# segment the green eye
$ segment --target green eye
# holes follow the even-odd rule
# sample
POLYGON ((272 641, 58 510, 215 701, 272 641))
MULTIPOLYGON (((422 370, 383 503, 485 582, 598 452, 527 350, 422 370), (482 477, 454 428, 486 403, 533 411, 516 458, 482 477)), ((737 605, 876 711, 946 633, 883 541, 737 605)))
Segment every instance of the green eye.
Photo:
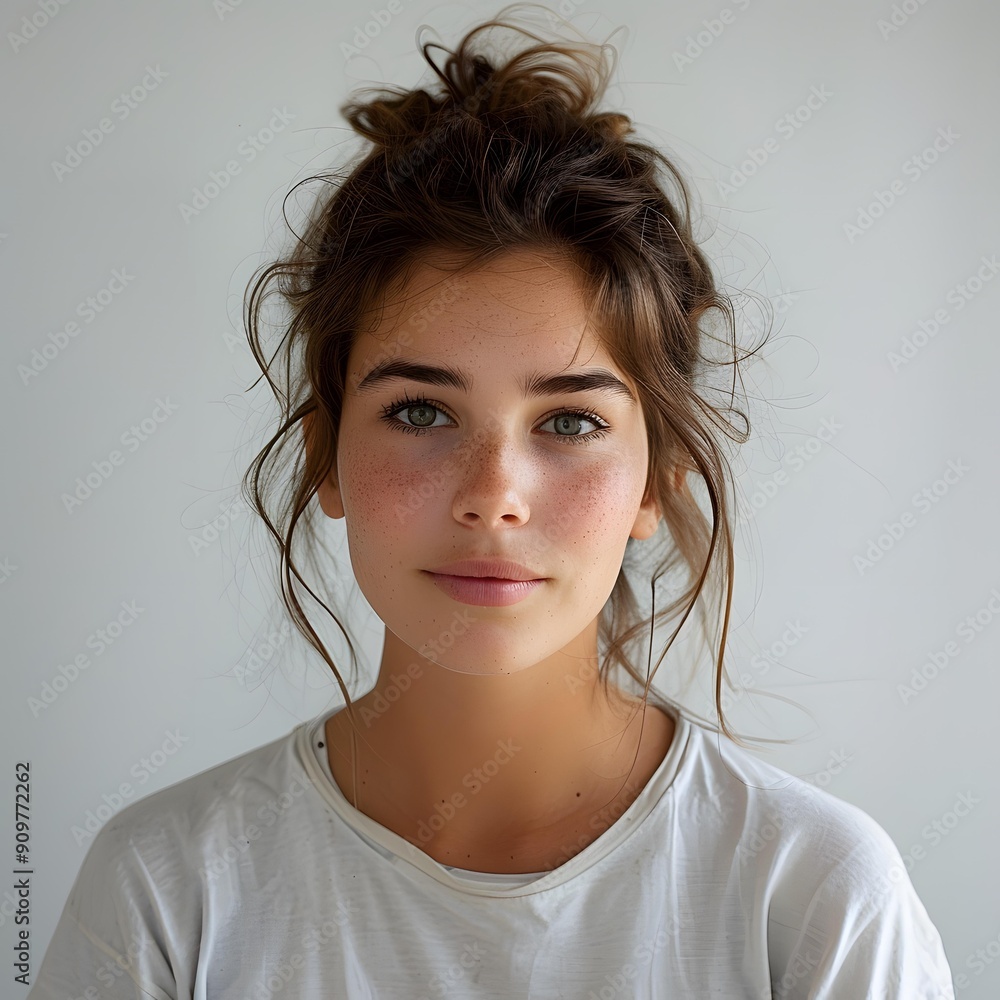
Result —
MULTIPOLYGON (((402 410, 422 408, 447 414, 443 407, 422 397, 412 398, 406 395, 381 408, 381 417, 389 426, 407 433, 421 435, 436 428, 431 425, 425 427, 415 426, 397 420, 395 415, 402 410)), ((545 423, 558 418, 567 416, 588 421, 597 425, 597 430, 578 435, 554 434, 554 436, 570 444, 590 442, 606 435, 611 428, 600 417, 587 411, 574 409, 567 409, 556 413, 546 419, 545 423)))

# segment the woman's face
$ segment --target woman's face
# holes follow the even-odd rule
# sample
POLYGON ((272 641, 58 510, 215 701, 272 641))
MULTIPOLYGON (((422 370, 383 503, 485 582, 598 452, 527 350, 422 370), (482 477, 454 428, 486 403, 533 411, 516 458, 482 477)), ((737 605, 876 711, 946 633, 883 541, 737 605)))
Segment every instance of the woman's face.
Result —
POLYGON ((596 655, 596 620, 616 582, 628 537, 647 538, 655 531, 659 514, 654 503, 642 503, 649 451, 639 402, 605 388, 530 394, 523 388, 533 380, 600 369, 631 385, 588 329, 581 293, 567 264, 525 252, 509 255, 479 271, 452 276, 424 264, 379 315, 373 333, 362 332, 349 357, 336 469, 320 490, 320 502, 329 517, 344 517, 352 566, 362 592, 383 623, 410 650, 450 670, 473 674, 513 673, 562 651, 596 655), (467 602, 441 589, 428 571, 468 558, 500 558, 520 562, 545 580, 515 603, 497 607, 467 602), (373 368, 391 361, 450 368, 471 388, 409 378, 372 379, 373 368), (566 410, 586 410, 595 417, 574 415, 566 410))

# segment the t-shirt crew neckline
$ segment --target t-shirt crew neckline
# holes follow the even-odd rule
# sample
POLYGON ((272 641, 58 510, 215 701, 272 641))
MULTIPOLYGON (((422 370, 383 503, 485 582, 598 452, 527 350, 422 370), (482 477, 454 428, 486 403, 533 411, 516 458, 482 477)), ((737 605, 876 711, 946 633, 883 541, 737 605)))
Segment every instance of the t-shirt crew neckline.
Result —
POLYGON ((544 891, 560 886, 584 872, 609 854, 632 835, 674 783, 689 743, 691 731, 691 722, 671 706, 657 701, 675 722, 672 742, 659 766, 629 808, 589 845, 556 869, 539 873, 484 873, 441 864, 407 840, 355 808, 339 788, 330 770, 325 738, 325 722, 341 708, 329 710, 296 728, 297 756, 317 790, 334 812, 372 848, 393 863, 407 862, 440 883, 466 894, 489 896, 513 896, 544 891))

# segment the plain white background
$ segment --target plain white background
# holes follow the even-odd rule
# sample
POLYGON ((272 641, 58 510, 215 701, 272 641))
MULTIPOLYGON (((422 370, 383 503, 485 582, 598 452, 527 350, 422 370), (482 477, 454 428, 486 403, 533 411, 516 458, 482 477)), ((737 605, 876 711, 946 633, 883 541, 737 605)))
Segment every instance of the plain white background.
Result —
MULTIPOLYGON (((729 670, 747 689, 729 715, 742 734, 795 741, 757 754, 863 808, 890 832, 944 941, 961 997, 994 998, 1000 986, 1000 896, 995 855, 997 654, 1000 647, 995 388, 998 227, 995 45, 1000 15, 987 1, 696 3, 564 2, 556 8, 594 41, 612 38, 622 56, 605 106, 623 110, 693 178, 710 250, 726 283, 770 296, 779 326, 755 384, 771 405, 754 404, 754 437, 737 458, 742 507, 729 670)), ((500 6, 399 0, 380 25, 368 3, 230 1, 141 4, 102 2, 6 5, 0 73, 5 100, 0 248, 4 334, 0 345, 5 453, 0 570, 5 660, 2 726, 7 774, 0 838, 14 846, 14 763, 31 761, 32 970, 39 962, 94 830, 120 806, 123 782, 133 800, 275 738, 341 700, 324 663, 296 634, 282 635, 273 559, 257 541, 236 487, 247 461, 273 431, 273 418, 241 329, 240 302, 247 279, 278 245, 282 195, 296 182, 358 151, 336 109, 359 84, 433 82, 414 40, 422 22, 446 45, 500 6), (72 504, 78 480, 97 473, 90 496, 72 504), (109 645, 94 637, 123 615, 109 645), (221 190, 210 184, 236 162, 221 190)), ((368 690, 380 655, 381 628, 351 580, 343 585, 347 615, 361 649, 368 690)), ((682 693, 672 653, 656 683, 703 713, 709 704, 710 666, 682 693)), ((3 951, 12 954, 11 874, 0 883, 3 951)), ((341 521, 328 534, 348 566, 341 521)), ((335 628, 320 629, 342 657, 335 628)))

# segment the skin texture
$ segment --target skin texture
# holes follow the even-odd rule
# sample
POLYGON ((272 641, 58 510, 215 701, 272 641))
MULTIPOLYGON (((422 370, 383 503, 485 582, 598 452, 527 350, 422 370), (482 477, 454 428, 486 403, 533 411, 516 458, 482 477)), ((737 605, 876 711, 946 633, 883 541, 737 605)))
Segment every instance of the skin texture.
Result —
POLYGON ((386 627, 377 685, 354 703, 360 726, 357 742, 357 788, 353 781, 351 728, 342 709, 325 728, 331 769, 342 792, 358 809, 443 863, 480 871, 525 872, 555 868, 597 838, 630 805, 670 748, 674 725, 668 713, 616 691, 606 699, 598 686, 597 618, 617 579, 628 538, 646 539, 655 532, 660 514, 654 501, 643 497, 649 450, 640 406, 600 390, 533 398, 521 394, 519 378, 603 367, 631 386, 589 327, 577 278, 568 264, 542 254, 520 250, 476 271, 448 277, 427 258, 358 338, 349 359, 336 465, 318 492, 323 511, 331 518, 345 518, 352 567, 363 594, 386 627), (549 578, 518 604, 500 608, 463 605, 437 588, 423 570, 471 557, 511 558, 549 578), (388 356, 454 366, 472 378, 472 391, 399 379, 358 394, 355 388, 371 367, 388 356), (406 405, 388 419, 405 426, 433 425, 420 436, 390 427, 381 410, 404 393, 434 405, 430 411, 406 405), (566 440, 596 431, 602 422, 611 427, 605 436, 574 444, 566 440), (566 408, 591 411, 602 421, 565 415, 566 408), (410 684, 401 694, 398 678, 410 672, 410 684))

